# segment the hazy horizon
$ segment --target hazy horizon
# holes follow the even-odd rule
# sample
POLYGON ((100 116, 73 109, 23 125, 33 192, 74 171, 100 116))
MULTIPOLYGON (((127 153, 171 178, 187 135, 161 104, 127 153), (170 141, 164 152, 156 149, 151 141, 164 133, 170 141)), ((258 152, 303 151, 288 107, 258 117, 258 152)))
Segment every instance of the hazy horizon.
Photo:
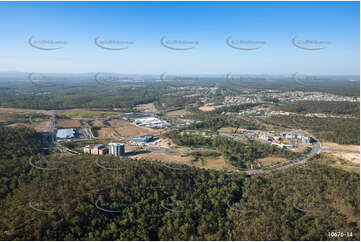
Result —
POLYGON ((302 73, 313 75, 359 75, 360 57, 359 2, 294 2, 290 4, 286 2, 161 2, 101 2, 94 2, 90 5, 85 2, 55 2, 49 3, 19 2, 7 3, 3 1, 0 5, 0 25, 2 32, 0 51, 0 72, 15 70, 26 72, 68 73, 106 72, 119 73, 181 73, 193 75, 200 73, 218 74, 231 73, 263 74, 302 73))

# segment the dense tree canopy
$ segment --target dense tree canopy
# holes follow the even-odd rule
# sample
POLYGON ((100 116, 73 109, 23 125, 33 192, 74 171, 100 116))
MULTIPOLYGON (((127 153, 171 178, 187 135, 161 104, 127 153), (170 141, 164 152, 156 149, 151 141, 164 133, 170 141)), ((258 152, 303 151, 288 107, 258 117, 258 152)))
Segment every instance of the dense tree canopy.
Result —
POLYGON ((304 114, 309 113, 322 113, 336 115, 351 115, 356 117, 360 116, 360 102, 346 102, 336 101, 338 102, 330 101, 302 101, 295 104, 285 105, 278 105, 277 109, 285 111, 300 113, 304 114))
POLYGON ((269 123, 286 128, 302 129, 310 131, 313 135, 322 141, 329 141, 341 144, 360 144, 360 119, 352 118, 353 119, 333 118, 312 118, 308 117, 292 116, 283 116, 272 116, 265 119, 269 123))
POLYGON ((16 156, 2 157, 2 171, 9 171, 16 163, 19 169, 16 178, 20 182, 2 196, 0 203, 0 232, 0 240, 282 240, 329 240, 328 231, 347 231, 353 233, 353 237, 337 239, 359 240, 359 175, 350 173, 323 165, 323 157, 315 157, 308 167, 298 167, 262 176, 247 177, 239 173, 203 169, 143 160, 100 158, 95 156, 83 155, 65 155, 43 154, 36 156, 42 140, 34 131, 9 129, 0 133, 12 136, 8 140, 11 151, 18 148, 13 143, 25 144, 31 140, 36 146, 27 152, 27 157, 42 160, 32 167, 26 159, 19 160, 16 156))

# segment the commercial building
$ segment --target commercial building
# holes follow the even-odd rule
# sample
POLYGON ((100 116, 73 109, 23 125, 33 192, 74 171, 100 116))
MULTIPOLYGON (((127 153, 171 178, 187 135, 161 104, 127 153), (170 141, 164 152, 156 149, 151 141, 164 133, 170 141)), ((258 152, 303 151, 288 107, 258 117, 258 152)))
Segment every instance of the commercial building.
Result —
POLYGON ((118 143, 111 143, 107 144, 109 145, 109 150, 110 154, 116 156, 120 156, 124 155, 125 151, 124 144, 118 143))
POLYGON ((58 129, 56 134, 56 138, 59 140, 63 140, 70 139, 78 137, 78 133, 76 129, 71 128, 69 129, 58 129))
POLYGON ((138 142, 147 143, 151 141, 153 141, 154 137, 152 136, 145 136, 141 137, 131 137, 131 141, 133 142, 137 142, 138 144, 138 142))
POLYGON ((83 148, 84 153, 86 153, 90 154, 91 152, 92 146, 88 145, 83 148))
POLYGON ((104 155, 108 153, 108 149, 102 144, 99 144, 95 145, 89 145, 85 146, 83 150, 84 150, 84 153, 86 153, 94 155, 104 155))
POLYGON ((262 134, 258 136, 259 139, 265 141, 267 141, 271 138, 269 136, 262 134))
POLYGON ((152 128, 166 128, 172 125, 167 122, 154 117, 150 117, 146 118, 133 120, 136 125, 144 126, 152 128))
POLYGON ((312 137, 308 136, 302 132, 296 131, 294 132, 281 132, 280 135, 288 139, 300 140, 304 143, 310 143, 314 142, 314 139, 312 137))

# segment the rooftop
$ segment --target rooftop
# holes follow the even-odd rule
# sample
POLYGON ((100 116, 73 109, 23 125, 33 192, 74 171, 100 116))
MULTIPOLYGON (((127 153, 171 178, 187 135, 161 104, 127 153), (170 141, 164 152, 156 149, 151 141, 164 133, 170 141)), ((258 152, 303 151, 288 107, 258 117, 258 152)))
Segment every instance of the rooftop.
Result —
POLYGON ((124 144, 120 143, 110 143, 107 145, 112 146, 124 146, 124 144))
POLYGON ((57 135, 56 133, 57 138, 64 139, 69 138, 73 138, 75 134, 75 130, 71 128, 72 129, 58 129, 57 131, 57 135))

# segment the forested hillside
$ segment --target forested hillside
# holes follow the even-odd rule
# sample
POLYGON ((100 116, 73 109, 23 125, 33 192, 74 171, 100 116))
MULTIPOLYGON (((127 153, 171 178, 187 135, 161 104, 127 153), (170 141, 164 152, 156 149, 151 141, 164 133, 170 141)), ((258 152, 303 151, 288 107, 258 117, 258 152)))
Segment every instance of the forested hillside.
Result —
POLYGON ((29 157, 40 153, 42 146, 42 135, 34 130, 29 128, 24 127, 10 128, 0 127, 0 182, 0 198, 3 198, 9 192, 16 188, 20 184, 26 180, 32 179, 27 175, 30 168, 28 164, 29 157))
POLYGON ((360 119, 352 118, 348 119, 338 118, 320 118, 312 117, 314 118, 295 116, 297 117, 280 115, 278 116, 273 116, 265 118, 265 121, 268 123, 285 128, 290 128, 307 130, 313 134, 316 137, 322 141, 329 141, 334 142, 340 144, 360 144, 360 119))
POLYGON ((123 108, 126 110, 131 110, 136 104, 147 103, 157 100, 161 88, 159 87, 156 89, 150 86, 144 89, 138 88, 120 88, 116 86, 112 87, 95 85, 91 85, 87 86, 83 85, 78 86, 78 85, 63 84, 49 88, 39 87, 34 87, 27 91, 31 93, 24 93, 15 96, 13 92, 3 91, 0 90, 0 107, 10 107, 36 109, 59 109, 82 108, 123 108), (34 92, 40 95, 33 95, 34 92))
POLYGON ((300 113, 304 114, 309 113, 322 113, 334 115, 350 115, 358 117, 360 116, 360 102, 344 102, 336 101, 338 102, 328 101, 302 101, 295 104, 285 105, 280 105, 275 108, 284 111, 300 113))
MULTIPOLYGON (((1 215, 0 220, 0 239, 5 240, 281 240, 329 240, 328 231, 348 231, 354 234, 347 240, 359 240, 359 175, 319 165, 323 157, 316 157, 311 168, 295 168, 265 176, 246 177, 241 174, 171 165, 143 160, 98 160, 93 156, 41 156, 35 167, 30 165, 25 157, 19 162, 15 156, 2 160, 2 172, 17 168, 18 172, 14 179, 19 179, 19 185, 12 187, 13 192, 5 193, 0 202, 1 215), (54 169, 40 169, 45 167, 54 169)), ((1 134, 13 134, 13 138, 6 141, 16 143, 31 132, 24 128, 24 134, 19 131, 3 130, 1 134)), ((31 157, 35 162, 40 157, 31 157)), ((38 142, 35 135, 34 144, 38 142)), ((16 145, 8 144, 16 149, 16 145)))

